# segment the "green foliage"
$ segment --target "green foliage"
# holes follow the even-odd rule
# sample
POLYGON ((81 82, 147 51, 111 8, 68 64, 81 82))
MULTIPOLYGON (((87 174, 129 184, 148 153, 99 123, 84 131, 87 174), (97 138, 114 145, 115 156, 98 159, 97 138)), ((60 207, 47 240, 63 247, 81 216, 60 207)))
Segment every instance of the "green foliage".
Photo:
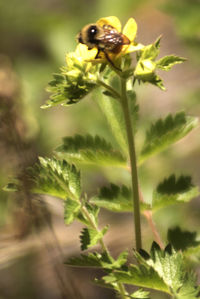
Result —
POLYGON ((177 178, 176 179, 175 175, 171 175, 170 177, 166 179, 158 185, 156 189, 153 193, 152 206, 152 208, 154 211, 160 208, 162 208, 172 204, 184 202, 187 202, 191 200, 199 195, 199 192, 198 187, 194 186, 191 181, 191 177, 189 176, 181 176, 177 178))
MULTIPOLYGON (((124 118, 121 107, 121 105, 118 101, 114 100, 111 98, 100 96, 98 96, 98 100, 97 102, 104 114, 107 120, 113 134, 117 142, 125 155, 128 156, 128 148, 126 136, 126 132, 124 118)), ((134 91, 129 90, 127 95, 128 95, 130 107, 132 124, 135 129, 134 132, 136 131, 136 122, 138 118, 138 113, 139 107, 136 102, 136 95, 134 91)))
POLYGON ((150 299, 149 294, 149 292, 147 291, 145 291, 141 289, 138 290, 130 295, 130 298, 137 299, 150 299))
MULTIPOLYGON (((133 205, 132 194, 131 189, 123 185, 120 187, 114 184, 110 184, 110 186, 108 187, 104 187, 100 188, 99 193, 99 194, 95 196, 90 199, 90 202, 102 208, 104 208, 110 210, 114 212, 129 212, 133 211, 133 205)), ((149 209, 150 209, 150 205, 141 202, 140 204, 142 212, 143 211, 149 209)))
POLYGON ((69 161, 74 163, 94 165, 101 166, 115 166, 126 167, 126 160, 120 152, 114 149, 111 144, 106 141, 105 139, 98 136, 94 137, 88 134, 87 136, 76 135, 73 137, 67 137, 63 138, 63 144, 57 148, 56 151, 59 155, 65 158, 69 161))
POLYGON ((66 224, 68 225, 72 223, 74 221, 80 210, 81 205, 80 202, 73 200, 69 198, 68 197, 65 201, 64 212, 64 219, 66 224))
POLYGON ((104 236, 108 229, 108 226, 105 226, 101 231, 95 230, 97 229, 92 229, 84 228, 81 233, 80 238, 81 246, 81 250, 85 250, 97 244, 102 237, 104 236))
POLYGON ((121 283, 144 287, 162 291, 168 293, 168 288, 161 277, 158 274, 154 269, 146 264, 147 265, 134 266, 136 265, 130 265, 126 271, 125 270, 121 270, 117 271, 117 270, 113 273, 103 277, 103 280, 107 283, 113 283, 117 281, 121 283))
POLYGON ((106 252, 103 252, 102 254, 96 252, 92 253, 88 253, 88 255, 83 255, 82 253, 80 257, 74 257, 69 259, 66 263, 68 265, 72 266, 101 268, 108 270, 113 269, 120 269, 127 261, 127 257, 128 253, 126 252, 122 252, 116 260, 112 259, 108 256, 106 252))
POLYGON ((175 64, 179 64, 187 60, 185 58, 177 57, 179 56, 170 55, 168 56, 166 56, 162 58, 156 62, 156 66, 162 70, 169 71, 175 64))
POLYGON ((83 204, 86 209, 90 219, 88 219, 88 216, 81 212, 77 215, 77 220, 78 220, 87 226, 93 229, 94 225, 98 226, 98 220, 99 208, 97 206, 89 204, 87 200, 83 200, 82 204, 83 204))
POLYGON ((169 114, 165 119, 159 119, 151 125, 150 129, 146 133, 146 138, 142 148, 141 153, 139 159, 140 164, 144 162, 148 158, 153 155, 162 151, 188 134, 192 129, 196 127, 198 123, 198 119, 196 117, 186 116, 184 112, 180 112, 174 115, 169 114))
POLYGON ((149 288, 162 291, 172 295, 173 297, 178 299, 189 298, 193 299, 195 298, 199 298, 198 295, 199 290, 196 285, 196 278, 192 272, 188 271, 185 260, 181 252, 177 252, 169 246, 166 247, 165 250, 161 250, 159 246, 154 242, 151 249, 150 256, 146 251, 142 250, 140 254, 136 252, 135 255, 139 263, 138 266, 131 265, 127 271, 115 271, 107 276, 104 277, 104 280, 110 282, 115 282, 116 280, 122 283, 131 284, 149 288))
POLYGON ((154 43, 146 46, 142 49, 140 55, 138 55, 138 62, 135 69, 134 74, 135 79, 137 79, 140 83, 140 81, 144 82, 148 82, 158 87, 163 90, 165 90, 162 80, 156 73, 156 69, 159 68, 165 71, 168 71, 173 66, 178 63, 181 63, 185 61, 185 59, 177 56, 172 55, 166 56, 157 61, 155 61, 155 60, 158 55, 160 51, 159 49, 160 47, 160 41, 161 37, 159 37, 154 43))
POLYGON ((31 179, 34 183, 32 190, 33 193, 46 194, 66 199, 66 198, 79 200, 81 190, 80 183, 80 174, 77 170, 74 165, 70 165, 64 160, 58 160, 55 158, 43 158, 39 157, 39 163, 35 164, 35 166, 29 170, 29 175, 31 179))
POLYGON ((170 229, 168 230, 168 234, 167 236, 168 240, 176 250, 186 250, 191 247, 199 247, 198 249, 200 252, 200 241, 197 240, 197 232, 183 231, 178 227, 174 227, 176 228, 170 229))
POLYGON ((78 61, 76 56, 71 56, 68 53, 67 58, 67 66, 60 69, 60 73, 53 75, 54 79, 49 83, 47 90, 48 92, 52 93, 49 100, 40 108, 47 108, 55 106, 59 104, 63 106, 67 106, 78 102, 82 99, 89 93, 97 86, 96 81, 95 70, 96 72, 96 67, 91 67, 91 65, 87 63, 82 63, 82 64, 78 61))

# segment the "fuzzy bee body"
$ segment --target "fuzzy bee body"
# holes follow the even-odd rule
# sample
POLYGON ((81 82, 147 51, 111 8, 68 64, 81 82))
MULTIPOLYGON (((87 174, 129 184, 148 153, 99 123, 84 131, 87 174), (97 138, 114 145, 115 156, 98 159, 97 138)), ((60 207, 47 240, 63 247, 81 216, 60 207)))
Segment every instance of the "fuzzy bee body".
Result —
POLYGON ((84 27, 81 31, 78 36, 78 40, 79 42, 88 46, 88 49, 97 48, 98 52, 96 58, 98 58, 99 54, 103 51, 107 59, 108 57, 108 52, 118 54, 121 50, 123 45, 128 45, 130 44, 130 40, 123 34, 119 32, 113 27, 110 25, 105 25, 102 27, 96 24, 89 24, 84 27))

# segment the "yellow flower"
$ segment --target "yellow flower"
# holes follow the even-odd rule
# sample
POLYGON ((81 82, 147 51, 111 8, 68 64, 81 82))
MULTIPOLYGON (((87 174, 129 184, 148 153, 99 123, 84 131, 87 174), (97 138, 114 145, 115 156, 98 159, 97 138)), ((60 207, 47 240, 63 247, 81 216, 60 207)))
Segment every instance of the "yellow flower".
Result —
MULTIPOLYGON (((122 30, 121 29, 121 23, 118 18, 114 16, 109 16, 111 17, 107 17, 99 19, 96 23, 101 27, 105 25, 109 25, 115 28, 118 32, 122 32, 130 41, 130 45, 123 45, 121 50, 119 53, 115 53, 109 52, 109 57, 112 61, 128 53, 134 52, 142 49, 143 45, 135 42, 135 38, 137 33, 137 25, 134 19, 132 18, 129 19, 122 30)), ((76 49, 75 53, 83 60, 95 63, 101 63, 107 60, 103 52, 101 53, 97 59, 95 58, 99 50, 95 47, 89 51, 87 45, 79 43, 76 49)))

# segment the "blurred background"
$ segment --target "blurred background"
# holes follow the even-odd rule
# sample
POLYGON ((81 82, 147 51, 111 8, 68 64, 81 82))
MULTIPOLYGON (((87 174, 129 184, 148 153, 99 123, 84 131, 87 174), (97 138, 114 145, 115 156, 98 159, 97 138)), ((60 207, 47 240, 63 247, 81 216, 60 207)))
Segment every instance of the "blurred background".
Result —
MULTIPOLYGON (((16 0, 8 1, 0 0, 0 164, 0 242, 0 299, 30 299, 34 298, 45 299, 70 298, 74 299, 115 298, 111 291, 102 289, 89 282, 101 273, 85 269, 72 269, 63 265, 63 259, 80 253, 79 233, 82 226, 77 222, 66 228, 63 219, 63 203, 55 198, 31 197, 25 180, 23 177, 24 191, 18 194, 10 194, 2 191, 2 187, 7 183, 10 177, 19 175, 20 171, 33 164, 39 156, 51 155, 52 151, 61 143, 61 138, 77 133, 82 134, 89 133, 93 135, 98 134, 109 140, 113 139, 101 111, 91 97, 86 98, 78 104, 68 108, 58 107, 45 110, 39 108, 49 97, 45 89, 52 76, 65 62, 65 53, 74 50, 76 43, 75 38, 80 29, 87 23, 94 22, 101 17, 112 15, 118 16, 124 24, 129 17, 134 17, 138 24, 137 41, 146 44, 151 43, 162 33, 161 55, 174 54, 188 58, 187 63, 176 66, 168 73, 161 72, 168 92, 164 92, 153 86, 143 85, 136 90, 140 109, 140 131, 138 135, 139 144, 144 137, 144 131, 150 122, 157 118, 184 109, 189 115, 200 116, 200 0, 194 0, 108 0, 16 0)), ((144 196, 147 201, 151 201, 151 193, 159 181, 173 173, 192 175, 194 184, 199 185, 200 179, 200 130, 198 127, 187 137, 156 157, 152 158, 141 167, 139 175, 144 196)), ((194 199, 191 203, 161 210, 154 217, 155 223, 159 223, 158 229, 164 242, 166 242, 167 228, 179 225, 184 229, 195 231, 199 229, 200 221, 200 206, 199 199, 194 199)), ((103 211, 101 215, 101 222, 110 224, 111 228, 106 238, 107 243, 114 256, 124 249, 132 250, 132 217, 128 214, 117 215, 103 211)), ((127 180, 127 174, 112 169, 100 170, 83 171, 84 190, 90 194, 109 180, 115 183, 127 180)), ((144 248, 148 250, 152 241, 153 235, 145 219, 143 219, 143 228, 144 248)), ((164 294, 154 293, 153 298, 167 298, 164 294)))

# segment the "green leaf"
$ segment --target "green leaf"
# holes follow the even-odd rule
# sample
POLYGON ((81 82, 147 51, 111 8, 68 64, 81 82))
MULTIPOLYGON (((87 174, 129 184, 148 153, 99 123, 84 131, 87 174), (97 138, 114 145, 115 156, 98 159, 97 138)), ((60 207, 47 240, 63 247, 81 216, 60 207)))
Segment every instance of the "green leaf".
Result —
POLYGON ((81 256, 79 257, 73 257, 69 259, 64 263, 71 266, 85 267, 89 267, 102 268, 102 262, 101 264, 102 256, 100 253, 96 253, 96 252, 94 253, 88 253, 88 255, 81 254, 81 256))
POLYGON ((36 163, 34 167, 29 170, 29 175, 34 183, 32 190, 33 193, 46 194, 66 199, 66 198, 79 200, 81 191, 80 182, 80 173, 76 169, 74 165, 70 165, 64 160, 58 160, 55 158, 43 158, 39 157, 39 163, 36 163))
POLYGON ((159 246, 154 242, 151 249, 150 255, 142 249, 141 254, 135 251, 135 256, 139 264, 138 266, 132 265, 125 271, 119 271, 117 270, 110 274, 104 277, 104 280, 109 283, 119 282, 124 283, 150 288, 155 290, 159 290, 167 293, 177 299, 190 299, 199 298, 198 295, 199 289, 196 285, 196 278, 192 272, 188 270, 183 254, 181 252, 177 252, 169 246, 166 247, 165 250, 161 250, 159 246))
MULTIPOLYGON (((116 140, 126 157, 128 157, 128 149, 126 129, 125 127, 124 116, 122 112, 121 105, 120 103, 112 98, 104 97, 103 96, 98 94, 96 103, 97 102, 106 118, 113 134, 116 140)), ((138 117, 138 111, 139 109, 137 104, 136 103, 136 95, 133 91, 128 91, 128 95, 131 114, 131 117, 132 123, 135 129, 134 131, 136 131, 136 124, 138 117)))
POLYGON ((146 133, 146 138, 143 146, 141 152, 139 159, 139 164, 142 164, 146 159, 155 154, 162 151, 188 134, 192 129, 196 127, 198 123, 198 119, 190 116, 186 116, 184 112, 180 112, 174 115, 169 114, 165 119, 160 119, 153 123, 150 128, 146 133))
POLYGON ((184 202, 187 202, 191 200, 199 195, 199 192, 198 187, 194 186, 191 181, 191 177, 189 176, 181 176, 177 178, 176 178, 174 174, 173 174, 158 185, 156 189, 153 193, 152 207, 153 211, 157 210, 157 209, 165 207, 172 204, 184 202))
POLYGON ((81 233, 80 238, 81 246, 81 250, 85 250, 97 244, 102 237, 104 236, 108 229, 108 226, 106 226, 100 231, 96 231, 98 230, 92 229, 84 228, 81 233))
POLYGON ((163 280, 153 268, 147 265, 139 265, 141 266, 130 265, 127 271, 123 270, 117 270, 113 273, 103 277, 106 283, 112 283, 117 282, 143 287, 149 288, 162 291, 168 293, 169 293, 167 285, 165 284, 163 280))
POLYGON ((168 56, 162 57, 161 59, 156 62, 156 66, 161 69, 167 71, 171 69, 175 64, 179 64, 187 60, 184 58, 172 55, 170 55, 168 56))
POLYGON ((179 227, 175 227, 168 230, 168 234, 167 236, 168 240, 176 250, 186 250, 191 247, 199 247, 200 245, 200 241, 197 240, 197 233, 195 232, 186 231, 182 231, 179 227))
POLYGON ((80 210, 81 205, 80 202, 73 200, 69 198, 68 198, 65 200, 64 215, 65 224, 69 225, 70 224, 74 221, 80 210))
POLYGON ((152 246, 151 253, 151 258, 145 261, 150 265, 154 268, 154 269, 164 281, 169 288, 171 293, 174 297, 178 299, 189 298, 193 299, 194 298, 199 298, 198 295, 199 290, 196 285, 196 278, 193 272, 189 271, 187 266, 183 254, 179 251, 178 253, 168 245, 163 252, 155 242, 154 242, 152 246))
POLYGON ((150 299, 149 294, 149 292, 147 291, 145 291, 141 289, 138 290, 130 295, 130 298, 137 299, 150 299))
POLYGON ((109 258, 106 252, 104 252, 101 254, 96 252, 94 253, 88 253, 88 255, 83 255, 83 254, 79 257, 75 257, 71 258, 66 262, 64 262, 68 265, 72 266, 89 267, 102 268, 107 270, 114 269, 120 269, 127 261, 128 252, 122 252, 119 257, 115 260, 111 260, 110 256, 109 258))
POLYGON ((73 137, 67 137, 63 138, 63 144, 57 148, 56 151, 60 156, 65 158, 71 162, 75 163, 84 164, 103 166, 111 166, 126 167, 126 160, 120 152, 114 149, 111 144, 106 141, 105 139, 98 136, 94 137, 88 134, 87 136, 76 135, 73 137))
POLYGON ((119 291, 117 284, 118 283, 106 283, 103 279, 99 279, 95 278, 93 282, 94 282, 94 284, 100 287, 111 289, 116 291, 117 294, 119 291))
MULTIPOLYGON (((131 189, 123 185, 120 187, 114 184, 110 184, 110 186, 108 187, 103 187, 99 190, 99 194, 95 196, 90 199, 90 202, 93 203, 99 207, 104 208, 110 210, 114 212, 132 212, 133 210, 133 201, 131 189)), ((141 208, 142 211, 151 209, 150 205, 141 202, 140 204, 141 208)))

